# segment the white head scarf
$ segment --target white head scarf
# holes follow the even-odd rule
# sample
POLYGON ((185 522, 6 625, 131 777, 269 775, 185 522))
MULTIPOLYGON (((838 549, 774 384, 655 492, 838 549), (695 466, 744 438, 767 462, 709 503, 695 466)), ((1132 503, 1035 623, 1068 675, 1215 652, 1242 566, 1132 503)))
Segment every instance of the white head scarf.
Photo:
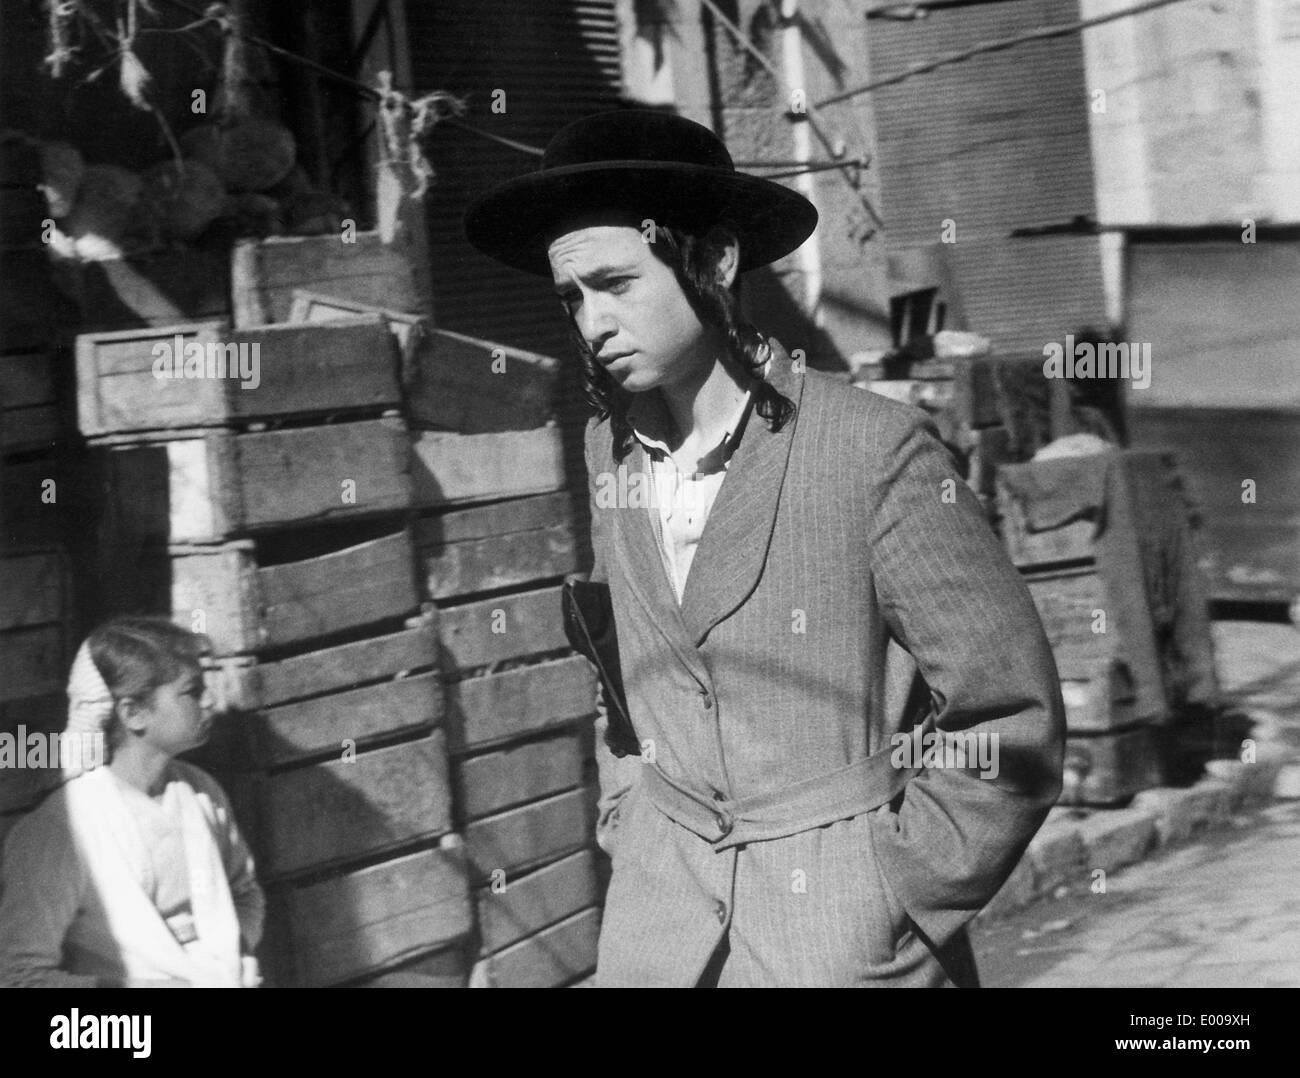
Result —
MULTIPOLYGON (((87 736, 106 738, 108 726, 113 713, 114 699, 101 673, 92 658, 87 642, 83 642, 78 650, 71 668, 67 689, 69 704, 66 732, 71 735, 81 735, 83 747, 87 736)), ((73 759, 65 760, 63 770, 65 778, 73 778, 85 769, 80 765, 87 759, 99 759, 82 751, 73 759)))

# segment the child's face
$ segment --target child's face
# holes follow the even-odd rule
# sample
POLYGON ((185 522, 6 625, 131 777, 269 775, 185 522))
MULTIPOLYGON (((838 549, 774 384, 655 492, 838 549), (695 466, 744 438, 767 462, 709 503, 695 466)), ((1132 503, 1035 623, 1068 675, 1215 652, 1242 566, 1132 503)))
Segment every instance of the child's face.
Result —
POLYGON ((171 757, 198 747, 207 742, 212 726, 213 697, 205 683, 203 672, 196 664, 171 682, 158 686, 149 700, 141 704, 141 717, 145 719, 144 740, 171 757))

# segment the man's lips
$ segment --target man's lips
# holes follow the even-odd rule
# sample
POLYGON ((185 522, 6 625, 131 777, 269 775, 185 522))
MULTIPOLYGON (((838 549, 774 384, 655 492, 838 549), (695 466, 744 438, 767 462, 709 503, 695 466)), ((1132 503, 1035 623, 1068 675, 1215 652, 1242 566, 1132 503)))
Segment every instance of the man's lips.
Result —
POLYGON ((621 353, 607 356, 602 356, 598 357, 598 361, 606 368, 610 367, 615 363, 632 355, 634 353, 621 353))

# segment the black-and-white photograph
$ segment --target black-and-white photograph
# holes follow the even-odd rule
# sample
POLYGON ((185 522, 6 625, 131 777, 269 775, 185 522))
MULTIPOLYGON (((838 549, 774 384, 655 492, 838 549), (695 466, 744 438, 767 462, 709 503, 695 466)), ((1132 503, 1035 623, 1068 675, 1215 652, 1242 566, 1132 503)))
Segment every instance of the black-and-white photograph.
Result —
MULTIPOLYGON (((0 986, 79 989, 38 1042, 147 1056, 165 1018, 97 988, 574 988, 667 987, 1300 988, 1300 1, 1239 0, 2 0, 0 56, 0 986)), ((1154 992, 1091 1032, 1109 1053, 1251 1053, 1251 1003, 1193 1006, 1154 992)))

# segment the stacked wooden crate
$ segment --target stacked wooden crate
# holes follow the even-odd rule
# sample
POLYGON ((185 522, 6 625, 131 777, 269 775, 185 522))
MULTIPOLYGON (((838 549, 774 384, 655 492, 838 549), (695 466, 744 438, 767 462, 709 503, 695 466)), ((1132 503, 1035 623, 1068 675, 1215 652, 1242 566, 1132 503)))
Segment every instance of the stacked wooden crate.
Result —
POLYGON ((942 440, 954 451, 970 485, 992 519, 996 514, 995 470, 1002 463, 1028 460, 1038 449, 1060 435, 1073 432, 1068 384, 1042 377, 1042 356, 1020 353, 953 358, 935 358, 909 363, 904 371, 887 371, 872 367, 854 384, 922 409, 931 416, 942 440))
MULTIPOLYGON (((474 987, 540 987, 573 984, 594 970, 601 884, 592 828, 595 787, 591 722, 596 684, 588 663, 569 649, 560 618, 559 580, 579 568, 580 541, 559 427, 546 423, 557 361, 468 336, 433 330, 410 314, 379 308, 404 347, 407 418, 412 427, 414 501, 419 510, 414 532, 424 596, 437 607, 457 829, 464 835, 476 916, 474 987)), ((353 300, 300 291, 293 304, 293 318, 314 323, 378 308, 353 300)))
POLYGON ((1213 702, 1215 691, 1207 609, 1184 506, 1176 498, 1177 477, 1171 460, 1160 454, 1116 450, 1089 457, 1004 465, 997 476, 1004 540, 1014 563, 1021 569, 1054 650, 1067 716, 1066 803, 1113 804, 1165 779, 1169 729, 1186 707, 1213 702), (1057 503, 1044 515, 1025 499, 1025 490, 1037 490, 1057 503))
POLYGON ((64 331, 65 307, 52 276, 47 244, 47 206, 39 189, 40 169, 36 148, 24 138, 0 138, 0 366, 0 835, 58 779, 58 761, 49 759, 44 735, 62 730, 66 715, 64 687, 79 624, 75 616, 70 559, 63 516, 69 503, 67 454, 71 425, 66 404, 70 372, 64 331))
POLYGON ((78 343, 79 413, 104 498, 100 510, 100 611, 162 613, 212 639, 221 704, 234 711, 199 758, 226 786, 254 849, 269 902, 264 966, 275 984, 364 983, 406 962, 433 962, 471 928, 462 849, 453 832, 435 621, 422 609, 414 577, 409 439, 401 419, 397 346, 383 320, 371 316, 329 326, 189 324, 81 336, 78 343), (222 378, 199 365, 217 357, 242 355, 246 365, 222 378))

